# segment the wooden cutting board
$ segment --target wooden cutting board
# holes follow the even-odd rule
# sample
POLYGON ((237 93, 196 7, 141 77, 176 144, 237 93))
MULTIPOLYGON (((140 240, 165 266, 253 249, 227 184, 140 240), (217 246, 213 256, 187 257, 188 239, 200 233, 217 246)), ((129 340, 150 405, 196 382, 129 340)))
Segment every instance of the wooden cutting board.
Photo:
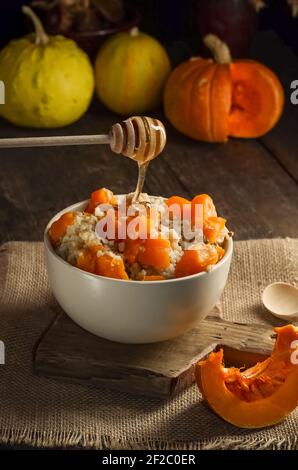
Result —
POLYGON ((271 353, 274 342, 273 330, 263 326, 234 323, 217 318, 209 317, 192 330, 175 339, 159 343, 142 345, 129 345, 112 342, 95 336, 79 327, 65 313, 60 313, 39 340, 34 350, 34 369, 37 374, 65 381, 78 382, 86 385, 105 386, 132 393, 165 398, 175 394, 190 385, 194 380, 194 364, 219 347, 224 347, 226 365, 243 366, 249 366, 271 353))

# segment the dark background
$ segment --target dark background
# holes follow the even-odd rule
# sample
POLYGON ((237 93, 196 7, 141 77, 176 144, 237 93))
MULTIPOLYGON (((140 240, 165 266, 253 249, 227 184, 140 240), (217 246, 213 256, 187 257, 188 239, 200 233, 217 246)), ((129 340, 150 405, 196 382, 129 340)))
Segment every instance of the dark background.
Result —
MULTIPOLYGON (((183 43, 189 35, 189 20, 188 13, 196 0, 126 0, 126 3, 131 4, 139 9, 142 14, 141 28, 146 31, 161 39, 171 47, 173 43, 181 41, 183 43)), ((298 18, 294 19, 291 17, 290 10, 286 3, 286 0, 267 0, 268 7, 260 11, 258 28, 261 30, 269 29, 274 30, 289 44, 297 50, 298 46, 298 18)), ((20 11, 21 5, 28 4, 29 0, 1 0, 0 5, 0 48, 12 38, 21 36, 28 31, 28 26, 23 16, 20 11)))
MULTIPOLYGON (((285 0, 272 0, 259 16, 258 32, 253 39, 248 56, 265 64, 275 72, 281 81, 285 91, 285 108, 282 118, 272 131, 258 139, 231 139, 225 144, 204 143, 189 139, 178 133, 166 120, 161 109, 147 114, 160 118, 165 124, 168 138, 164 153, 150 165, 144 190, 149 193, 167 197, 176 194, 189 198, 199 193, 210 193, 214 199, 219 214, 227 218, 229 228, 235 232, 235 240, 282 237, 297 237, 298 205, 297 181, 298 175, 298 106, 290 102, 291 82, 298 79, 297 37, 298 18, 293 19, 285 0)), ((82 147, 57 147, 38 149, 1 149, 0 154, 0 243, 11 240, 42 240, 44 228, 51 217, 57 212, 75 202, 86 199, 90 193, 99 187, 105 186, 119 194, 134 190, 137 173, 136 166, 128 159, 114 155, 107 146, 86 146, 82 147)), ((225 4, 246 3, 250 0, 137 0, 133 2, 143 11, 141 29, 161 39, 170 53, 173 64, 200 49, 200 36, 191 23, 195 15, 189 15, 189 11, 197 1, 212 7, 218 3, 225 4)), ((106 109, 95 97, 89 110, 80 120, 68 127, 59 129, 33 129, 19 128, 0 118, 0 137, 16 137, 58 135, 94 134, 108 131, 111 125, 122 118, 106 109)), ((24 35, 28 25, 19 11, 22 0, 0 0, 0 32, 2 44, 11 37, 24 35)), ((236 23, 236 46, 241 34, 241 28, 236 23)))

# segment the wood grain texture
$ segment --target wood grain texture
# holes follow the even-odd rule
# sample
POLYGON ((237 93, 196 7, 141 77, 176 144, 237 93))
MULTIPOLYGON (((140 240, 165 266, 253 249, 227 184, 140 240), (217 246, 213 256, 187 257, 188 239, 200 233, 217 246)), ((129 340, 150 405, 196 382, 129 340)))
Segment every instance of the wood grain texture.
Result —
POLYGON ((226 346, 226 353, 227 359, 232 361, 234 366, 248 366, 272 352, 273 340, 272 330, 259 325, 245 325, 214 318, 210 318, 200 323, 198 327, 175 339, 160 343, 141 345, 127 345, 113 342, 99 338, 83 330, 62 313, 56 319, 42 337, 35 349, 34 356, 34 368, 36 373, 42 375, 66 381, 77 382, 87 385, 104 386, 128 392, 163 398, 176 394, 194 381, 194 364, 220 345, 226 346))
MULTIPOLYGON (((297 203, 298 191, 294 176, 297 168, 298 118, 298 108, 289 103, 290 92, 287 87, 287 103, 285 113, 277 127, 260 141, 233 140, 221 145, 196 142, 179 135, 167 122, 168 143, 163 154, 150 164, 145 189, 152 194, 167 196, 178 194, 185 197, 191 197, 198 193, 207 192, 213 196, 220 214, 228 219, 228 227, 235 232, 235 239, 286 237, 298 237, 298 208, 297 203)), ((9 240, 41 240, 46 223, 56 212, 73 203, 87 198, 90 193, 98 187, 105 186, 118 193, 126 193, 134 190, 137 177, 137 165, 128 159, 114 154, 104 146, 92 147, 65 147, 25 149, 0 149, 0 243, 9 240)), ((17 128, 0 119, 0 137, 11 137, 92 134, 107 132, 112 124, 119 121, 119 117, 109 112, 95 100, 89 110, 81 120, 67 128, 55 130, 33 130, 17 128)), ((254 55, 278 71, 285 87, 297 76, 298 60, 279 40, 274 34, 260 33, 257 37, 254 55)), ((160 113, 149 113, 155 117, 165 120, 160 113)))
POLYGON ((170 130, 169 144, 164 153, 164 158, 173 171, 178 175, 182 184, 192 195, 205 192, 212 195, 219 213, 228 219, 228 227, 235 232, 236 239, 249 239, 283 237, 288 236, 293 237, 297 236, 298 208, 296 202, 298 195, 297 186, 292 178, 281 168, 279 164, 257 141, 231 140, 226 145, 213 145, 194 142, 180 136, 170 130), (174 152, 176 158, 172 158, 174 152))
POLYGON ((291 82, 298 79, 298 59, 290 48, 271 31, 259 33, 252 50, 253 56, 257 59, 263 62, 275 71, 282 82, 285 92, 285 107, 282 118, 275 128, 259 140, 264 146, 276 159, 285 170, 297 181, 298 179, 298 105, 294 105, 291 101, 290 97, 292 92, 291 86, 291 82))

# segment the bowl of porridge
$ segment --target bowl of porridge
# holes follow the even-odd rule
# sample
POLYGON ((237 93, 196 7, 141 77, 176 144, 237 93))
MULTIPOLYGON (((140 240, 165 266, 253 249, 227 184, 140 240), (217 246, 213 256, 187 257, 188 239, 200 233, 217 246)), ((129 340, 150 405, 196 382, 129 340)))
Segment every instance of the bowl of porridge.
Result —
POLYGON ((76 323, 91 333, 110 340, 126 343, 148 343, 166 340, 182 334, 193 327, 206 316, 219 300, 227 280, 234 244, 226 225, 226 220, 218 216, 210 195, 199 194, 190 201, 178 196, 166 198, 142 194, 138 202, 134 203, 132 194, 116 196, 105 187, 93 192, 90 199, 67 207, 52 218, 47 225, 44 236, 46 266, 51 287, 55 297, 62 308, 76 323))

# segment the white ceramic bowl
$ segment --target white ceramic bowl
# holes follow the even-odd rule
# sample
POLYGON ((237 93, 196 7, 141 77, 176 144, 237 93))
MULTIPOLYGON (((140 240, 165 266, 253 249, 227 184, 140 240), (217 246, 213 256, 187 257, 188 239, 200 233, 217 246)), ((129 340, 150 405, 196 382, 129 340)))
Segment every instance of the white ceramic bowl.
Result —
POLYGON ((218 301, 226 284, 229 271, 233 248, 233 242, 231 238, 226 241, 226 253, 222 260, 209 271, 182 278, 162 281, 148 281, 144 282, 119 280, 91 274, 70 265, 57 255, 51 245, 48 235, 48 230, 52 223, 65 212, 77 210, 81 210, 86 207, 87 201, 67 207, 51 219, 46 228, 44 236, 46 266, 51 287, 55 297, 62 308, 78 325, 96 335, 114 341, 126 343, 148 343, 166 340, 182 334, 193 327, 206 316, 218 301))

